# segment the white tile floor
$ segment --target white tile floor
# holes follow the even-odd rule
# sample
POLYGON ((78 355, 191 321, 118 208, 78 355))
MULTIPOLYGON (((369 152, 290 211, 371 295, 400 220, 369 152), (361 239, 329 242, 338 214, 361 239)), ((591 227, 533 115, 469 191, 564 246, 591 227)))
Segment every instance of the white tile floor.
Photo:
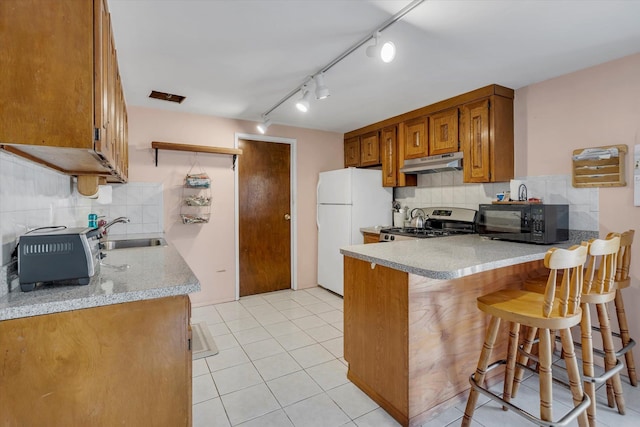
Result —
MULTIPOLYGON (((341 298, 321 288, 297 291, 288 290, 242 298, 238 301, 193 309, 192 323, 206 322, 220 351, 217 355, 193 362, 193 427, 224 427, 228 426, 259 427, 367 426, 380 427, 400 425, 346 378, 347 367, 343 355, 343 304, 341 298)), ((630 386, 625 376, 623 382, 627 412, 624 417, 607 407, 603 389, 598 394, 598 426, 621 427, 640 425, 640 390, 630 386)), ((498 405, 481 396, 472 425, 489 427, 500 426, 533 426, 513 413, 502 411, 498 405)), ((423 425, 424 427, 458 426, 464 411, 464 403, 446 411, 423 425)), ((516 402, 537 415, 536 377, 526 380, 516 402)), ((560 390, 556 397, 570 403, 570 395, 560 390)), ((557 403, 557 413, 564 407, 562 403, 557 403)))

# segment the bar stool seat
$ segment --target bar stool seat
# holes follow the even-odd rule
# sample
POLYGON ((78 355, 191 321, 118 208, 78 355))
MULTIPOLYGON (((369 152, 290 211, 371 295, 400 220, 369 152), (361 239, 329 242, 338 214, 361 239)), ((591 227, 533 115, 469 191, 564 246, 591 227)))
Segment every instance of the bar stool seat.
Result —
POLYGON ((461 426, 470 426, 479 393, 484 394, 493 400, 501 402, 504 408, 508 409, 536 424, 546 426, 561 426, 566 425, 577 417, 580 426, 587 426, 586 410, 590 405, 590 400, 583 390, 570 328, 581 323, 582 312, 579 305, 580 289, 583 277, 583 267, 587 256, 588 244, 584 242, 579 246, 575 246, 569 249, 550 249, 545 255, 544 264, 549 270, 549 274, 545 294, 517 290, 503 290, 479 297, 476 302, 479 309, 491 315, 490 322, 475 373, 470 376, 471 388, 463 420, 461 426), (533 416, 510 402, 516 364, 516 352, 521 324, 538 330, 540 338, 540 367, 538 372, 540 388, 540 418, 533 416), (569 380, 567 387, 571 390, 574 407, 557 421, 553 421, 552 405, 553 401, 552 388, 552 343, 550 330, 560 331, 569 380), (492 351, 496 341, 501 320, 509 321, 510 325, 507 360, 500 360, 489 365, 492 351), (486 373, 502 364, 506 364, 504 388, 502 397, 488 389, 484 384, 486 373), (563 272, 559 294, 556 298, 556 281, 559 271, 563 272))

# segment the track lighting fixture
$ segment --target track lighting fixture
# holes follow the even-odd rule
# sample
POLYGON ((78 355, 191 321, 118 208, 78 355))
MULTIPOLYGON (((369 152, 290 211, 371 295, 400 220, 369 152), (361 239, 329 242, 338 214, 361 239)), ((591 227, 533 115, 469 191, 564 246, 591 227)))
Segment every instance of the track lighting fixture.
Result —
POLYGON ((302 87, 302 97, 296 104, 297 109, 302 112, 306 113, 309 109, 310 103, 309 103, 312 95, 311 94, 308 90, 306 85, 302 87))
MULTIPOLYGON (((394 59, 396 50, 394 44, 389 41, 379 44, 382 30, 383 31, 400 20, 408 13, 424 2, 426 0, 412 0, 411 2, 376 28, 373 33, 368 33, 366 36, 346 50, 312 75, 315 83, 315 95, 316 99, 323 99, 329 96, 329 91, 324 82, 324 73, 369 42, 373 39, 375 44, 366 48, 366 52, 368 56, 379 56, 386 63, 390 62, 394 59)), ((296 107, 303 112, 309 111, 309 104, 312 95, 308 88, 311 78, 308 78, 301 86, 297 86, 261 115, 264 119, 277 108, 295 96, 302 91, 302 98, 296 103, 296 107)), ((258 125, 258 130, 263 134, 271 120, 265 120, 262 124, 258 125)))
POLYGON ((257 129, 261 134, 265 134, 267 130, 271 123, 271 119, 265 117, 262 123, 261 123, 257 125, 257 129))
POLYGON ((366 52, 367 56, 371 57, 375 57, 379 56, 383 62, 388 63, 392 61, 395 57, 396 50, 395 46, 393 42, 388 41, 380 45, 380 38, 381 34, 378 30, 373 36, 374 44, 367 47, 366 52))
POLYGON ((327 98, 330 94, 328 87, 324 84, 324 73, 319 73, 314 77, 315 85, 315 93, 316 99, 320 100, 327 98))

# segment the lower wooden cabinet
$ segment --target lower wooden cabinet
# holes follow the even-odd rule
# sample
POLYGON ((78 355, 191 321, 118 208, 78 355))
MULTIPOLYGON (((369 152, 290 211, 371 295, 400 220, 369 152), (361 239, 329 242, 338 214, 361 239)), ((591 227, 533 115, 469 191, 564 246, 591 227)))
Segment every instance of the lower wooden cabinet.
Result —
POLYGON ((363 232, 363 236, 364 244, 377 243, 379 243, 379 234, 377 233, 373 233, 363 232))
POLYGON ((191 426, 192 398, 192 366, 190 346, 190 302, 187 295, 183 295, 10 320, 0 321, 0 353, 2 357, 0 370, 0 426, 110 426, 121 425, 144 426, 191 426))

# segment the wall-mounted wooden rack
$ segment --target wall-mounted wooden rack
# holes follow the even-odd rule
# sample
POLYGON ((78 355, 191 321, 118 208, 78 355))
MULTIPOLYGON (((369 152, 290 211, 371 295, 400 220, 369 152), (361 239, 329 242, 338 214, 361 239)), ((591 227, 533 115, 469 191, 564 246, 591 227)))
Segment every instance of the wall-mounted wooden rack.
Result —
POLYGON ((606 146, 581 149, 574 150, 572 159, 573 187, 601 187, 622 186, 626 186, 625 173, 625 155, 627 152, 627 145, 612 145, 606 146))
POLYGON ((235 168, 237 156, 242 154, 242 149, 218 147, 196 145, 165 142, 159 142, 153 141, 151 145, 154 150, 155 148, 155 165, 158 166, 158 149, 166 150, 181 151, 198 152, 214 154, 218 154, 233 155, 233 168, 235 168))

